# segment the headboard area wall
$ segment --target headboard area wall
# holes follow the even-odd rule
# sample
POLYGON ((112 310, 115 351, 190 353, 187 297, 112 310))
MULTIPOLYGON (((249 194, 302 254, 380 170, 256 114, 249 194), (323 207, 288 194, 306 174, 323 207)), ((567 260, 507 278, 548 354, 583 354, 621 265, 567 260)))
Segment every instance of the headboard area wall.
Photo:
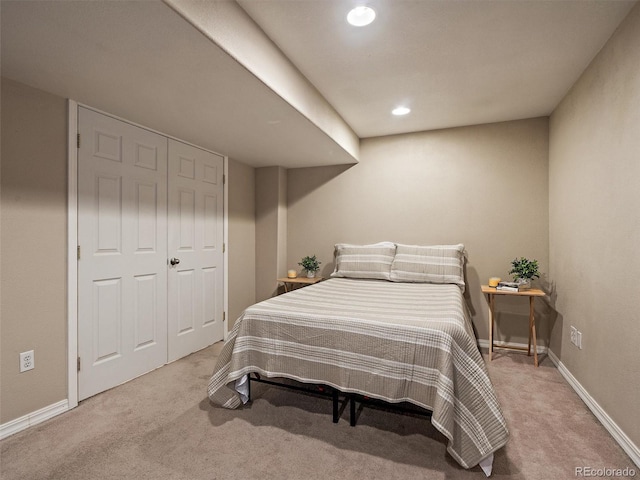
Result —
MULTIPOLYGON (((538 259, 542 273, 548 272, 548 121, 547 117, 524 120, 367 139, 361 140, 361 162, 350 167, 320 167, 288 170, 288 199, 287 258, 288 268, 296 268, 301 257, 315 254, 322 261, 321 274, 327 277, 333 269, 333 246, 337 243, 363 244, 384 241, 423 245, 464 243, 468 256, 466 267, 467 299, 472 311, 478 337, 488 339, 487 307, 479 288, 491 275, 507 278, 511 260, 520 255, 538 259)), ((501 323, 501 333, 506 341, 527 343, 527 320, 501 323)), ((516 302, 506 305, 504 315, 527 315, 526 307, 516 302)), ((543 318, 539 336, 546 337, 547 328, 543 318)))

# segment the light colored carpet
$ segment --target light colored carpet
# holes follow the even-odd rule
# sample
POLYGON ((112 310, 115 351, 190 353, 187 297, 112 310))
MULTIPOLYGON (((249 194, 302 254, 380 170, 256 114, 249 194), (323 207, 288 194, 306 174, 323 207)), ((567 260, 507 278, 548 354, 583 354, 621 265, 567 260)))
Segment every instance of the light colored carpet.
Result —
MULTIPOLYGON (((263 385, 253 387, 254 402, 238 410, 227 410, 211 406, 205 392, 221 343, 206 349, 83 402, 74 410, 4 440, 0 444, 0 476, 3 480, 78 479, 230 480, 397 479, 481 479, 485 476, 478 467, 464 471, 446 452, 445 438, 431 426, 428 418, 405 415, 369 408, 362 410, 356 428, 349 427, 347 410, 337 425, 331 422, 331 400, 263 385)), ((637 468, 565 382, 548 358, 542 357, 541 365, 537 370, 526 355, 499 353, 489 365, 489 370, 508 422, 511 438, 507 446, 496 454, 494 473, 495 479, 575 479, 575 467, 594 467, 637 468)))

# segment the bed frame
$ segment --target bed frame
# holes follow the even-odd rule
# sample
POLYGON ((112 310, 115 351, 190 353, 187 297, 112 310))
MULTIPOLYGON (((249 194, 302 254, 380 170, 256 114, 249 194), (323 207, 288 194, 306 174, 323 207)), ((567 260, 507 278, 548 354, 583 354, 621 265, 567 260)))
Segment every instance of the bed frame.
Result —
POLYGON ((422 416, 431 417, 432 411, 415 406, 409 408, 354 393, 344 393, 339 390, 329 386, 317 384, 310 384, 306 387, 288 384, 271 380, 263 379, 258 373, 248 374, 248 398, 251 402, 251 382, 261 383, 332 399, 332 417, 333 423, 338 423, 339 419, 346 408, 347 404, 349 405, 349 420, 350 426, 354 427, 361 412, 365 405, 379 408, 385 410, 400 413, 407 413, 422 416), (356 409, 356 402, 360 403, 360 408, 356 409), (340 397, 344 397, 341 403, 340 397))

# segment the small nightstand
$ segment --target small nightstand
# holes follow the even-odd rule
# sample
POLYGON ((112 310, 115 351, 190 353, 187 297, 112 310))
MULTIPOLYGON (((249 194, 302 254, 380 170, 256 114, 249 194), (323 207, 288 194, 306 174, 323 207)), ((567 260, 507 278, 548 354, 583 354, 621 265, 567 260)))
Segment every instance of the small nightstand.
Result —
MULTIPOLYGON (((538 367, 537 345, 536 336, 534 310, 534 297, 543 297, 546 295, 541 289, 531 289, 514 292, 512 291, 498 290, 494 287, 490 287, 486 285, 482 285, 482 292, 487 295, 489 306, 489 361, 491 361, 494 347, 493 335, 494 319, 494 315, 495 295, 529 297, 529 341, 528 348, 526 349, 528 355, 531 355, 531 344, 533 339, 534 366, 538 367)), ((498 345, 497 348, 517 350, 525 350, 523 347, 502 346, 498 345)))
POLYGON ((295 285, 298 285, 298 288, 303 288, 302 287, 317 283, 323 280, 323 277, 316 277, 310 278, 304 277, 300 277, 292 278, 284 277, 282 278, 278 278, 277 281, 283 283, 285 291, 285 293, 289 292, 293 290, 295 285))

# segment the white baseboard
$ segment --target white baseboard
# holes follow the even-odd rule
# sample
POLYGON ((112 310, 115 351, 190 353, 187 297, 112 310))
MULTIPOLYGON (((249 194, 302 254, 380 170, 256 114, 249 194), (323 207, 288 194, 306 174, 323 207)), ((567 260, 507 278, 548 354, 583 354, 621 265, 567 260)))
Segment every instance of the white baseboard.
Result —
POLYGON ((617 442, 634 463, 640 468, 640 449, 620 428, 584 388, 551 350, 548 353, 550 359, 556 366, 560 373, 601 423, 617 442))
MULTIPOLYGON (((494 341, 494 348, 500 348, 498 347, 503 346, 522 349, 523 348, 527 350, 528 344, 509 342, 498 342, 494 341)), ((489 347, 489 341, 486 339, 478 339, 478 345, 483 349, 488 351, 489 347)), ((548 348, 546 346, 538 345, 537 348, 537 354, 543 354, 547 353, 548 348)))
POLYGON ((4 424, 0 425, 0 440, 1 440, 21 431, 45 421, 69 410, 69 404, 67 399, 65 399, 36 411, 10 421, 4 424))

